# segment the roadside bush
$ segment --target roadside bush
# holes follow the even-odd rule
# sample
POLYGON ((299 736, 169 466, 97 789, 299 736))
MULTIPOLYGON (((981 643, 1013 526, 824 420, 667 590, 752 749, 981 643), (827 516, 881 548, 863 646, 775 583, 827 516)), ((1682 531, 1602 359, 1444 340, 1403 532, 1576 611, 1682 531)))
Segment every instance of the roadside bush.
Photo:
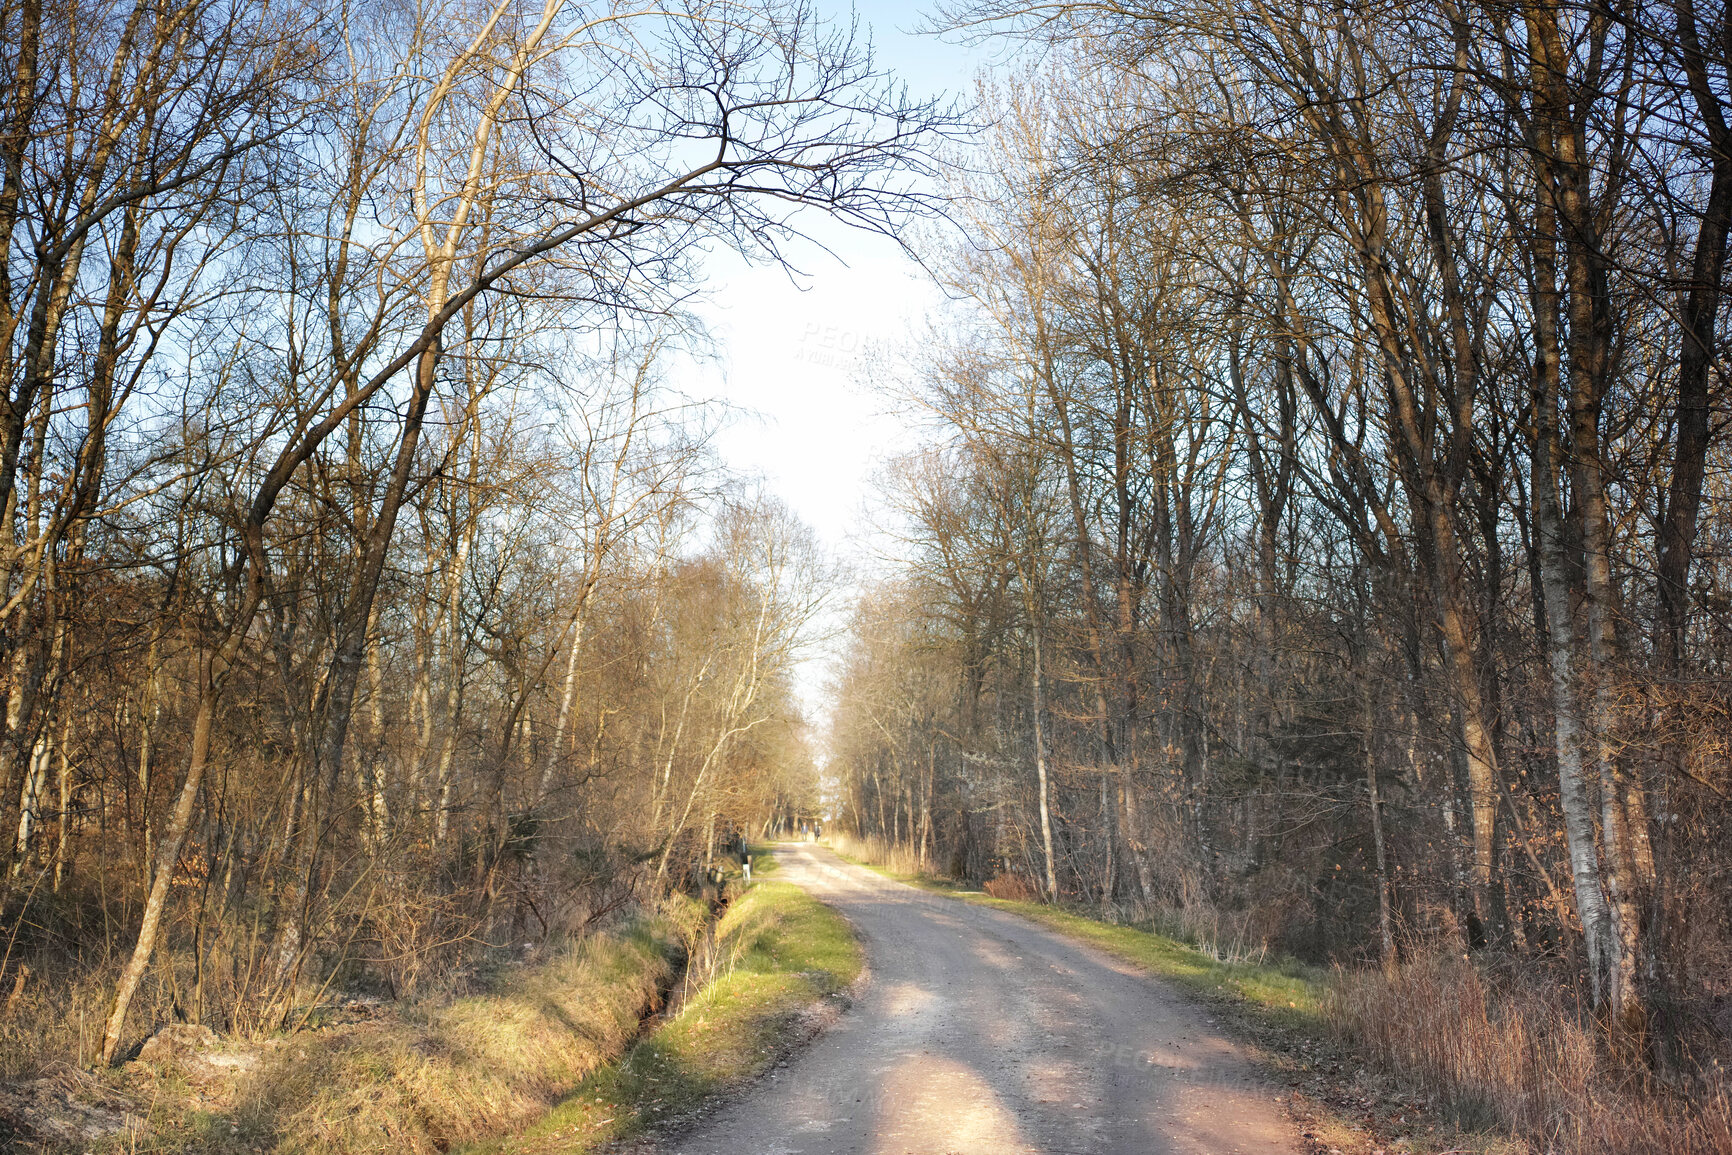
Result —
POLYGON ((1491 975, 1454 955, 1437 954, 1408 964, 1391 974, 1339 971, 1323 1004, 1325 1021, 1348 1042, 1453 1109, 1465 1124, 1506 1129, 1546 1150, 1585 1155, 1721 1155, 1732 1150, 1732 1088, 1709 1067, 1684 1085, 1663 1085, 1646 1067, 1610 1053, 1602 1043, 1604 1034, 1566 989, 1543 974, 1491 975))
POLYGON ((999 874, 987 880, 983 885, 985 892, 993 897, 1013 901, 1038 901, 1040 896, 1036 888, 1024 877, 1014 874, 999 874))
POLYGON ((885 869, 894 874, 912 877, 931 876, 934 872, 929 864, 913 846, 893 844, 889 839, 874 835, 857 836, 836 832, 825 838, 829 845, 838 853, 850 859, 885 869))

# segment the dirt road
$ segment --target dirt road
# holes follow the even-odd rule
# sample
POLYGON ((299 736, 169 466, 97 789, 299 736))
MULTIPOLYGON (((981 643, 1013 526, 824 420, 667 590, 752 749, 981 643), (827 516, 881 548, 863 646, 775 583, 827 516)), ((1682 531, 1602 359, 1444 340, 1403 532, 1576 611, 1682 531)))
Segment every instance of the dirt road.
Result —
POLYGON ((680 1155, 1082 1155, 1290 1155, 1298 1150, 1271 1086, 1261 1081, 1238 1048, 1217 1032, 1208 1013, 1122 964, 1008 914, 894 883, 811 845, 781 847, 779 878, 797 883, 848 917, 863 938, 871 972, 858 1002, 808 1048, 690 1132, 664 1141, 661 1150, 680 1155))

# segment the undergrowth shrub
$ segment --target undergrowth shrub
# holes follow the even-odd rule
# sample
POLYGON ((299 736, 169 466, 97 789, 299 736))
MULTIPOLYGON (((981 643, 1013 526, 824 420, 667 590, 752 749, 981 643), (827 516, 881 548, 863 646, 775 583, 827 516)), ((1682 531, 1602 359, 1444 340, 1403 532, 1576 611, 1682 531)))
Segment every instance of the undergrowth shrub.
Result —
POLYGON ((1207 903, 1196 902, 1182 907, 1151 910, 1145 920, 1155 933, 1185 943, 1218 962, 1263 964, 1270 960, 1271 954, 1268 931, 1260 925, 1255 911, 1225 912, 1207 903))
POLYGON ((1457 956, 1437 954, 1403 966, 1393 973, 1338 971, 1324 1003, 1325 1021, 1347 1041, 1454 1110, 1463 1124, 1508 1130, 1544 1151, 1579 1155, 1721 1155, 1732 1150, 1732 1089, 1713 1067, 1665 1086, 1645 1067, 1607 1051, 1602 1032, 1571 992, 1545 975, 1490 975, 1457 956))
POLYGON ((984 892, 996 898, 1015 901, 1037 901, 1039 897, 1038 891, 1026 878, 1015 874, 999 874, 987 880, 983 885, 984 892))
POLYGON ((934 873, 931 866, 913 846, 893 844, 890 840, 875 835, 857 836, 836 832, 829 835, 826 840, 834 850, 846 857, 888 870, 893 873, 910 876, 930 875, 934 873))

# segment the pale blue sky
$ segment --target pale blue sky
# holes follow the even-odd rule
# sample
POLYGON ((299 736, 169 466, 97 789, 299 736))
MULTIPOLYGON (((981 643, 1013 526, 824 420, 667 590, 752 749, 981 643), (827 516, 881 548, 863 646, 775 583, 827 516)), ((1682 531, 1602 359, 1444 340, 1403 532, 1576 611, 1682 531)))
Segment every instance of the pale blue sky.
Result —
MULTIPOLYGON (((710 298, 698 310, 718 342, 720 355, 714 364, 684 367, 679 384, 691 395, 722 398, 756 416, 737 416, 719 437, 719 450, 731 467, 756 475, 814 529, 830 553, 872 580, 872 559, 886 544, 867 540, 865 516, 873 479, 884 457, 912 447, 920 437, 916 422, 874 391, 865 371, 870 348, 902 343, 939 301, 939 292, 891 239, 844 227, 815 214, 803 227, 834 256, 813 244, 789 250, 801 273, 796 286, 780 268, 746 266, 735 258, 718 258, 711 263, 710 298)), ((912 95, 969 95, 982 52, 916 33, 931 5, 901 0, 859 6, 862 23, 870 26, 880 65, 908 82, 912 95)), ((816 653, 800 670, 800 690, 815 721, 825 708, 826 656, 816 653)), ((846 19, 846 4, 824 4, 830 16, 846 19)))
MULTIPOLYGON (((691 394, 722 398, 759 416, 735 420, 721 438, 721 451, 733 467, 763 475, 770 489, 785 499, 834 551, 848 553, 864 496, 878 459, 910 444, 907 418, 883 414, 884 402, 861 381, 865 353, 871 345, 900 342, 938 300, 938 292, 893 241, 814 215, 802 226, 834 256, 814 244, 795 246, 789 253, 802 274, 795 285, 779 267, 749 267, 729 256, 711 261, 710 300, 698 309, 718 343, 721 356, 714 365, 687 368, 683 383, 691 394)), ((870 26, 880 65, 906 80, 914 94, 969 93, 979 53, 934 37, 915 34, 930 5, 899 0, 858 7, 862 23, 870 26)), ((847 19, 848 6, 824 4, 833 19, 847 19)))

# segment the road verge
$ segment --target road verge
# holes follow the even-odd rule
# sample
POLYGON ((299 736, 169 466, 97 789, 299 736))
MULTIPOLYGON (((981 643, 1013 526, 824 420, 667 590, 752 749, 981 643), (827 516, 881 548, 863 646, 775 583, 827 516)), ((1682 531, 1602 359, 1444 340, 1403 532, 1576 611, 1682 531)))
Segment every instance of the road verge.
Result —
POLYGON ((197 1152, 201 1155, 335 1155, 374 1150, 429 1155, 527 1126, 638 1037, 645 1017, 663 1005, 690 941, 701 932, 707 913, 702 904, 676 896, 657 913, 585 937, 537 959, 512 963, 474 994, 397 1003, 364 998, 335 1003, 323 1013, 326 1024, 299 1033, 255 1040, 222 1037, 204 1027, 172 1024, 150 1037, 136 1062, 97 1071, 64 1070, 0 1097, 0 1118, 17 1117, 28 1129, 8 1137, 22 1150, 84 1152, 197 1152))
POLYGON ((575 1155, 664 1126, 677 1126, 718 1095, 727 1094, 767 1071, 822 1024, 825 1003, 833 1004, 861 974, 864 954, 845 920, 794 885, 772 879, 756 882, 730 905, 717 927, 709 981, 684 1001, 676 1014, 647 1033, 623 1058, 594 1072, 548 1115, 516 1137, 467 1148, 468 1155, 575 1155))

